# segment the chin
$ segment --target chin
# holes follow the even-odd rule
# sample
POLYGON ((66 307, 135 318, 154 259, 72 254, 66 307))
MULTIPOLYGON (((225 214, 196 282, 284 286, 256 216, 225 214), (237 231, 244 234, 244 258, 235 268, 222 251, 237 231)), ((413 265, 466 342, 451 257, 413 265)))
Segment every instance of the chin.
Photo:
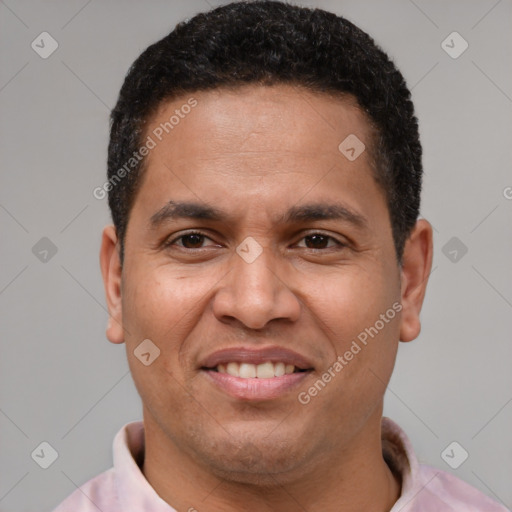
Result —
POLYGON ((210 440, 195 449, 196 457, 208 466, 208 470, 214 473, 218 478, 242 484, 269 487, 280 486, 301 477, 305 467, 312 467, 306 462, 309 458, 304 443, 297 438, 277 439, 273 437, 258 440, 254 435, 250 437, 246 435, 242 438, 233 437, 216 441, 210 440), (294 439, 293 444, 290 440, 294 439))

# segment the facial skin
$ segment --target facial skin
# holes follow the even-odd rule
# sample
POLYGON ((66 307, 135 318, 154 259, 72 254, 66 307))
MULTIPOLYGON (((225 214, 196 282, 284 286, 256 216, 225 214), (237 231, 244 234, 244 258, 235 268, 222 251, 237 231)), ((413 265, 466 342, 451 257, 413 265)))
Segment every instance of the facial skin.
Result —
MULTIPOLYGON (((192 94, 198 105, 148 154, 143 182, 130 215, 125 242, 125 259, 121 267, 118 254, 119 244, 112 226, 104 228, 101 261, 110 316, 107 338, 114 343, 125 342, 130 368, 142 400, 146 435, 144 474, 159 495, 179 511, 195 507, 198 511, 231 510, 389 510, 400 494, 400 484, 382 459, 380 431, 384 391, 392 372, 399 340, 411 341, 420 333, 419 315, 432 262, 432 228, 424 219, 418 221, 406 245, 402 268, 397 263, 385 196, 373 179, 368 151, 350 162, 337 147, 351 133, 371 147, 370 124, 353 102, 282 85, 269 87, 250 85, 230 91, 223 89, 192 94), (284 347, 301 355, 311 367, 296 385, 273 398, 253 400, 233 396, 219 387, 201 367, 205 359, 218 350, 240 347, 250 349, 284 347), (298 400, 351 345, 352 341, 398 301, 403 309, 305 406, 298 400), (199 203, 223 211, 226 217, 223 221, 195 218, 169 218, 152 226, 151 219, 171 201, 199 203), (284 219, 289 209, 306 205, 338 204, 366 219, 363 227, 344 219, 284 219), (162 351, 152 365, 144 366, 134 355, 135 348, 148 338, 162 351), (254 261, 248 264, 235 250, 249 236, 264 249, 254 261), (191 230, 200 231, 206 237, 177 239, 191 230), (304 238, 316 233, 332 238, 304 238)), ((189 96, 164 103, 150 122, 146 135, 187 102, 189 96)))

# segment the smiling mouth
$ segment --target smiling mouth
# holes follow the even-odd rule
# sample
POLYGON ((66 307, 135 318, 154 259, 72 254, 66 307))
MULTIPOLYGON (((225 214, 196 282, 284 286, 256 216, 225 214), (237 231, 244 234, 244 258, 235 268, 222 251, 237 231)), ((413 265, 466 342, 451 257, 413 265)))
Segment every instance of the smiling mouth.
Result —
POLYGON ((232 399, 255 403, 289 398, 315 371, 310 360, 300 354, 281 346, 270 346, 257 348, 240 346, 217 351, 205 358, 199 368, 200 372, 209 384, 232 399))
POLYGON ((213 368, 203 368, 203 370, 207 370, 223 374, 227 374, 233 377, 245 379, 255 378, 260 379, 271 379, 295 373, 303 373, 309 371, 308 369, 301 369, 293 365, 282 362, 275 362, 269 361, 259 364, 255 364, 243 362, 237 362, 233 361, 225 364, 219 364, 213 368))

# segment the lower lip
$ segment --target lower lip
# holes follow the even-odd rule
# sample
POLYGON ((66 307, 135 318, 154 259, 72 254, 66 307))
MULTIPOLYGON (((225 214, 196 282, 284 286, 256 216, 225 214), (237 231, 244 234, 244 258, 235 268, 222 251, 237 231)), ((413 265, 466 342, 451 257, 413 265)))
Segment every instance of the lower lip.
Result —
POLYGON ((271 400, 281 397, 300 384, 310 372, 308 371, 288 374, 278 377, 264 379, 258 378, 241 378, 232 376, 226 373, 221 373, 211 370, 201 370, 216 386, 229 395, 235 398, 243 400, 253 401, 262 400, 271 400))

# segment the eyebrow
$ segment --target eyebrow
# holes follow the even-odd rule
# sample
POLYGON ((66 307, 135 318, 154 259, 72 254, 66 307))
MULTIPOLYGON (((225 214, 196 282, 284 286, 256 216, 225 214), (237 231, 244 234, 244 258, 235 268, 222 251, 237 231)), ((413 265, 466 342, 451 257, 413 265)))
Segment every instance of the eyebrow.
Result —
MULTIPOLYGON (((325 220, 339 220, 347 222, 360 229, 369 229, 369 224, 368 219, 361 214, 339 203, 309 203, 292 207, 281 216, 276 219, 276 222, 287 224, 312 221, 325 220)), ((180 219, 207 220, 217 222, 227 222, 231 216, 219 209, 203 203, 170 201, 150 217, 150 224, 151 228, 155 229, 165 222, 180 219)))
POLYGON ((203 220, 208 220, 221 222, 227 220, 227 215, 222 212, 218 209, 204 204, 189 202, 182 202, 170 201, 154 214, 152 216, 150 220, 150 224, 152 228, 156 228, 161 224, 169 220, 174 220, 184 218, 203 220))
POLYGON ((283 223, 303 222, 321 220, 339 220, 347 222, 361 229, 369 229, 369 222, 366 217, 341 204, 335 203, 309 203, 290 208, 285 214, 282 219, 283 223))

